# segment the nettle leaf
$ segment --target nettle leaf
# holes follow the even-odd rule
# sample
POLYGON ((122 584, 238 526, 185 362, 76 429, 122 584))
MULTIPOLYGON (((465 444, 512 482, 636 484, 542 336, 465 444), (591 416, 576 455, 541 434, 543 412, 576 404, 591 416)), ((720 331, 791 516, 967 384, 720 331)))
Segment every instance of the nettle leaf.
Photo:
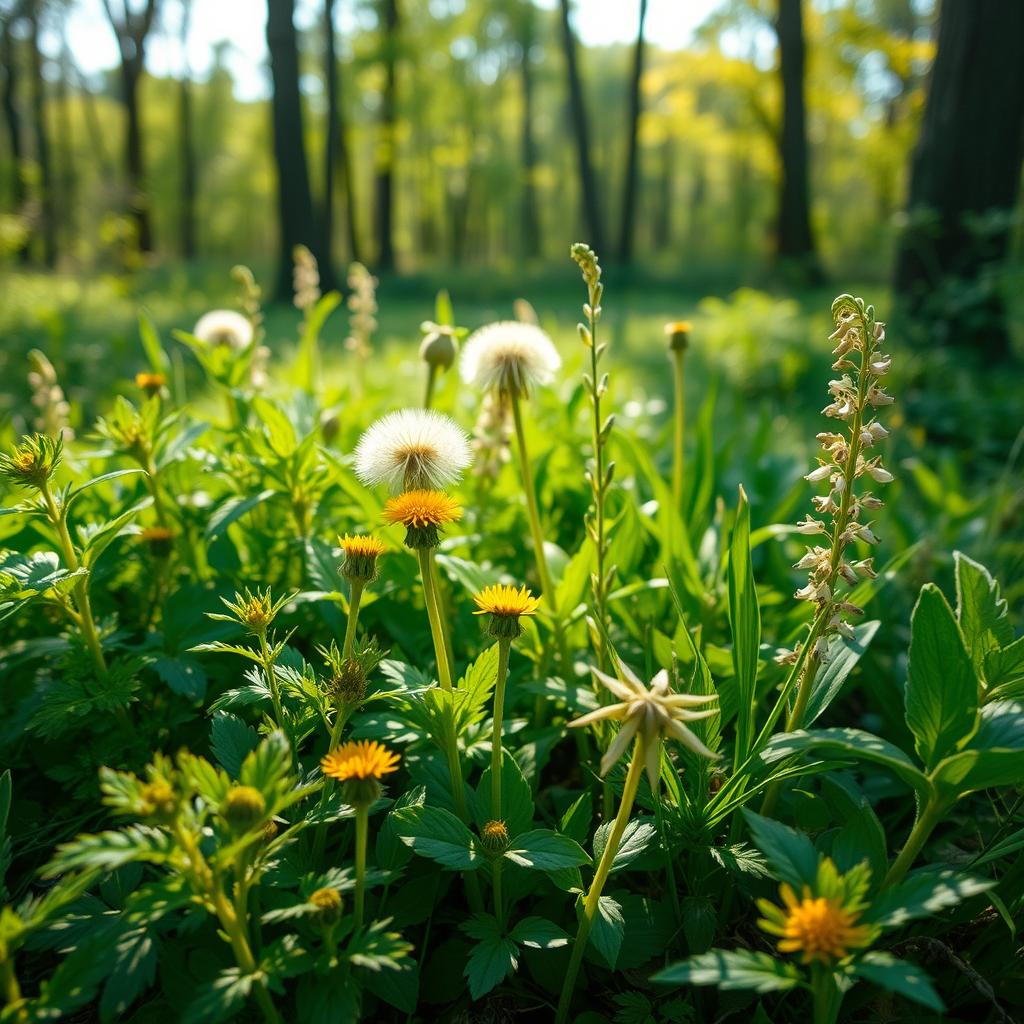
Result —
POLYGON ((804 719, 804 723, 809 726, 824 712, 841 691, 846 680, 868 647, 878 630, 880 622, 876 620, 866 622, 855 628, 855 637, 850 640, 839 638, 832 643, 827 657, 815 678, 804 719))
POLYGON ((978 790, 1018 783, 1024 775, 1024 705, 1011 701, 994 701, 983 707, 978 730, 963 750, 944 759, 934 770, 933 777, 936 787, 959 795, 978 790))
POLYGON ((1008 645, 1013 639, 1013 629, 1008 617, 1007 601, 1001 596, 999 584, 983 566, 958 551, 954 553, 956 573, 957 619, 976 672, 979 676, 983 672, 987 654, 1008 645))
POLYGON ((509 934, 509 938, 525 947, 540 949, 550 949, 562 947, 569 943, 570 937, 562 928, 550 921, 539 917, 530 916, 522 919, 509 934))
MULTIPOLYGON (((614 873, 625 868, 640 856, 650 847, 657 844, 657 830, 654 822, 637 818, 630 820, 623 831, 622 837, 612 863, 610 873, 614 873)), ((593 843, 594 860, 599 861, 604 853, 610 832, 614 825, 613 821, 603 823, 596 831, 593 843)))
POLYGON ((767 878, 771 877, 767 862, 761 853, 743 843, 739 843, 726 847, 708 847, 708 853, 720 866, 734 874, 747 874, 757 878, 767 878))
MULTIPOLYGON (((589 938, 589 944, 602 962, 610 969, 614 969, 621 949, 625 927, 625 923, 621 906, 616 900, 609 896, 600 896, 589 938)), ((584 898, 581 894, 577 903, 577 917, 581 912, 584 898)))
POLYGON ((853 965, 850 973, 927 1007, 937 1013, 943 1013, 945 1005, 932 986, 930 978, 919 968, 882 952, 868 952, 853 965))
POLYGON ((880 893, 874 900, 865 918, 884 928, 895 928, 915 919, 934 915, 971 897, 992 888, 996 882, 966 875, 949 868, 922 869, 910 875, 902 882, 880 893))
POLYGON ((778 878, 799 890, 806 885, 813 885, 817 876, 818 854, 812 842, 806 835, 780 823, 745 809, 744 814, 749 824, 754 842, 764 855, 778 878))
POLYGON ((761 634, 761 623, 750 555, 750 507, 745 491, 740 486, 738 507, 729 550, 728 586, 729 600, 729 619, 733 640, 732 657, 737 689, 737 705, 740 710, 737 717, 736 764, 742 762, 749 752, 753 736, 754 710, 756 703, 756 684, 761 634))
POLYGON ((505 852, 504 857, 523 867, 547 871, 551 871, 578 866, 589 862, 590 858, 578 843, 568 837, 549 830, 537 829, 522 834, 514 838, 510 849, 505 852))
POLYGON ((797 753, 810 752, 829 758, 866 760, 889 769, 925 799, 930 795, 932 787, 926 776, 903 751, 888 741, 859 729, 847 728, 831 728, 780 734, 770 740, 760 757, 769 764, 797 753))
POLYGON ((455 714, 457 732, 461 736, 465 730, 482 719, 492 691, 496 683, 498 656, 498 645, 494 644, 488 648, 469 666, 463 678, 458 681, 455 691, 460 697, 455 714))
POLYGON ((929 769, 967 739, 975 727, 978 701, 978 679, 953 612, 941 591, 933 584, 925 584, 912 614, 908 677, 906 687, 906 721, 915 737, 918 754, 929 769))
POLYGON ((211 725, 211 751, 218 762, 232 778, 237 778, 244 760, 258 745, 258 735, 255 729, 236 716, 225 711, 218 711, 214 713, 211 725))
MULTIPOLYGON (((533 820, 534 803, 531 789, 516 759, 506 752, 502 756, 501 771, 501 817, 507 824, 510 835, 514 837, 528 829, 533 820)), ((495 817, 492 808, 492 771, 489 765, 482 774, 480 782, 473 796, 473 817, 480 827, 495 817)))
POLYGON ((394 812, 394 827, 399 838, 419 854, 433 860, 447 868, 455 870, 475 870, 481 866, 483 859, 472 834, 463 822, 452 813, 441 808, 418 805, 399 809, 394 812))
POLYGON ((1024 635, 996 651, 989 652, 985 659, 984 674, 989 686, 993 688, 990 692, 990 698, 1024 696, 1024 635))
POLYGON ((196 703, 201 702, 206 693, 207 679, 206 673, 196 659, 181 656, 175 658, 165 657, 159 658, 152 664, 152 668, 174 693, 196 703))
POLYGON ((475 1001, 491 991, 518 967, 518 946, 511 939, 495 935, 481 940, 471 947, 465 969, 464 974, 468 981, 471 996, 475 1001))
POLYGON ((714 985, 725 990, 742 989, 758 992, 782 991, 795 987, 800 981, 800 973, 795 965, 766 954, 757 952, 712 950, 669 967, 653 976, 653 981, 664 984, 683 985, 714 985))

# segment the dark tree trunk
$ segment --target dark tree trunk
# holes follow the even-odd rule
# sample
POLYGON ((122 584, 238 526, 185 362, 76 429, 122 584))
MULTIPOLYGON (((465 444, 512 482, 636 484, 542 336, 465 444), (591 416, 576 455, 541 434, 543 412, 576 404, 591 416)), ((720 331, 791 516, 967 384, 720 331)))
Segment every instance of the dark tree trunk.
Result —
POLYGON ((73 73, 77 90, 82 100, 90 147, 98 165, 99 172, 103 180, 109 182, 113 180, 116 174, 116 167, 107 149, 106 142, 97 107, 96 100, 85 78, 75 63, 72 51, 68 50, 68 66, 73 73))
POLYGON ((534 80, 531 53, 534 42, 534 23, 535 13, 532 0, 526 0, 520 7, 518 13, 520 31, 520 67, 522 98, 521 146, 523 175, 522 190, 522 246, 523 256, 528 259, 536 258, 540 254, 541 234, 536 185, 537 149, 533 126, 533 108, 534 80))
POLYGON ((592 163, 585 100, 577 63, 575 40, 571 26, 569 0, 560 0, 562 40, 567 73, 570 104, 571 128, 577 151, 583 215, 589 237, 589 244, 600 253, 604 243, 603 221, 596 177, 592 163))
POLYGON ((653 245, 656 251, 663 251, 669 248, 672 242, 673 211, 674 205, 674 142, 670 136, 664 140, 662 151, 662 162, 657 199, 654 209, 652 236, 653 245))
POLYGON ((117 39, 121 60, 120 72, 122 101, 126 112, 126 128, 124 162, 129 195, 129 209, 135 221, 139 250, 145 253, 153 252, 153 238, 148 194, 146 190, 143 141, 138 92, 139 83, 144 70, 145 44, 157 11, 158 0, 147 0, 141 12, 133 11, 126 0, 120 17, 114 13, 110 0, 104 0, 105 9, 117 39))
POLYGON ((66 37, 62 35, 62 45, 56 95, 58 123, 60 167, 60 208, 59 221, 62 232, 62 248, 65 253, 73 252, 78 229, 77 178, 75 170, 74 137, 70 107, 69 83, 70 71, 70 51, 66 37))
POLYGON ((360 261, 356 218, 354 188, 348 141, 347 121, 340 89, 334 18, 335 0, 324 0, 325 63, 324 73, 327 96, 327 133, 325 149, 324 231, 327 239, 327 252, 333 253, 335 185, 340 179, 345 208, 348 255, 351 261, 360 261))
POLYGON ((384 271, 393 269, 395 262, 393 242, 393 209, 396 150, 396 74, 399 22, 398 0, 379 0, 382 57, 385 75, 380 114, 379 129, 380 138, 376 178, 376 230, 378 246, 378 267, 384 271))
POLYGON ((180 200, 180 246, 183 259, 192 260, 197 252, 196 229, 197 168, 193 126, 193 109, 191 71, 188 60, 187 49, 191 10, 191 0, 184 0, 181 30, 181 44, 184 62, 179 88, 179 146, 181 159, 180 200))
MULTIPOLYGON (((19 68, 12 29, 15 18, 12 13, 4 23, 0 40, 0 67, 3 73, 2 104, 10 149, 12 166, 11 208, 19 214, 23 214, 27 198, 25 179, 25 156, 22 138, 21 120, 17 101, 19 68)), ((18 248, 17 255, 20 262, 25 263, 29 260, 30 238, 26 237, 25 241, 18 248)))
POLYGON ((641 85, 644 63, 644 41, 643 37, 647 8, 647 0, 640 0, 638 33, 635 47, 630 86, 629 119, 627 130, 627 154, 617 255, 621 262, 628 263, 632 260, 633 253, 637 187, 639 175, 639 158, 638 135, 642 101, 641 85))
POLYGON ((273 82, 272 109, 274 156, 277 173, 277 197, 280 248, 276 292, 279 299, 293 296, 292 275, 294 246, 305 245, 317 256, 322 276, 329 268, 323 259, 320 245, 321 235, 315 223, 304 140, 300 90, 297 36, 294 24, 294 0, 268 0, 267 38, 273 82))
POLYGON ((820 280, 821 273, 810 223, 809 160, 806 130, 805 84, 805 48, 802 13, 802 0, 779 0, 777 30, 783 100, 782 122, 779 143, 781 167, 781 183, 777 221, 776 254, 779 260, 805 280, 820 280))
POLYGON ((38 185, 43 264, 49 268, 54 268, 57 258, 56 219, 54 205, 54 185, 53 164, 50 153, 49 133, 47 128, 45 84, 42 69, 42 54, 39 47, 39 16, 41 4, 37 2, 29 5, 27 15, 30 33, 29 42, 32 117, 35 140, 35 157, 39 172, 38 185))
POLYGON ((919 140, 912 159, 909 198, 909 222, 898 251, 895 284, 913 313, 934 317, 933 332, 938 327, 951 343, 976 345, 992 355, 1004 355, 1009 349, 1003 298, 991 272, 1003 262, 1009 245, 1010 215, 1016 205, 1024 156, 1024 62, 1021 58, 1021 43, 1024 38, 1024 4, 1002 0, 948 0, 941 7, 937 46, 919 140), (958 279, 962 282, 954 294, 945 286, 958 279), (986 228, 978 229, 981 214, 988 214, 986 228))

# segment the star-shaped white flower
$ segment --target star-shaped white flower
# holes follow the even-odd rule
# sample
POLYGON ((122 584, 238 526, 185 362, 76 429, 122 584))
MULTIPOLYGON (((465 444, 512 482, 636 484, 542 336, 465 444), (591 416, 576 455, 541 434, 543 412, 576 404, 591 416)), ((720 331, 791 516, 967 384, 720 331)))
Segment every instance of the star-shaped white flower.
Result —
POLYGON ((712 751, 683 723, 708 718, 718 713, 718 709, 692 710, 716 700, 718 696, 673 693, 670 688, 668 671, 662 669, 647 687, 626 664, 620 662, 621 679, 612 677, 596 669, 592 669, 594 676, 621 702, 601 707, 569 723, 572 727, 584 726, 600 720, 615 720, 623 724, 601 760, 600 773, 603 777, 625 752, 633 738, 639 734, 642 739, 645 765, 652 790, 656 788, 660 771, 660 739, 672 738, 700 756, 716 760, 720 755, 712 751))

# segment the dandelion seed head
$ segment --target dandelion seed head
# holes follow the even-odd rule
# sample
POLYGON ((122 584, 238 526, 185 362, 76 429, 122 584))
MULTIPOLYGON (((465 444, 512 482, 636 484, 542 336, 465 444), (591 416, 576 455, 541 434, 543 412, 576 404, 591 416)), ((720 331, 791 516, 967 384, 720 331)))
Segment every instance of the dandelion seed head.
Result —
POLYGON ((204 314, 196 324, 193 333, 196 338, 211 346, 225 346, 237 352, 247 349, 254 341, 254 331, 252 323, 247 317, 233 310, 219 309, 204 314))
POLYGON ((561 365, 561 359, 548 334, 534 324, 511 321, 503 321, 487 325, 470 335, 464 346, 460 363, 461 376, 465 382, 483 391, 497 390, 509 394, 527 394, 536 387, 550 384, 561 365))

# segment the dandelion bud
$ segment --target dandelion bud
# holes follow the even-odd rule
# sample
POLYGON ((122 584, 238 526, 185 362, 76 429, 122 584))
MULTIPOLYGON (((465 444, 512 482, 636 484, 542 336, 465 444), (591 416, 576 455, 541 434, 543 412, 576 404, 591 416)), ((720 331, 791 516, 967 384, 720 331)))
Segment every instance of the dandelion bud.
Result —
POLYGON ((501 820, 489 820, 481 830, 481 839, 483 847, 488 854, 496 857, 502 855, 509 848, 510 836, 505 822, 501 820))
POLYGON ((138 372, 135 377, 135 385, 149 397, 153 397, 160 394, 166 386, 166 378, 163 373, 151 372, 138 372))
POLYGON ((63 448, 62 437, 52 438, 44 434, 36 434, 30 437, 25 437, 10 455, 0 455, 0 472, 13 482, 22 486, 41 488, 53 475, 61 460, 63 448))
POLYGON ((221 805, 220 812, 224 819, 235 831, 246 832, 262 821, 266 812, 266 802, 259 790, 247 785, 239 785, 230 790, 221 805))
POLYGON ((261 828, 261 837, 264 842, 270 842, 278 835, 279 829, 277 824, 273 819, 269 819, 261 828))
POLYGON ((386 550, 385 545, 375 538, 366 536, 346 536, 338 539, 345 556, 340 570, 345 579, 352 583, 366 584, 373 581, 377 575, 377 560, 386 550))
POLYGON ((324 887, 313 892, 308 899, 308 903, 317 908, 316 915, 319 921, 327 927, 333 926, 340 920, 343 910, 343 901, 339 892, 335 889, 328 887, 324 887))
POLYGON ((321 435, 325 443, 329 444, 338 435, 341 425, 341 421, 339 409, 334 408, 323 410, 320 415, 319 423, 321 435))
POLYGON ((406 529, 405 545, 413 550, 436 548, 440 542, 439 529, 461 518, 462 510, 456 501, 442 492, 425 490, 416 490, 407 492, 389 500, 385 505, 384 520, 393 525, 402 524, 406 529))
POLYGON ((539 599, 534 597, 525 586, 518 589, 514 586, 499 584, 485 588, 473 598, 479 609, 473 614, 489 616, 488 632, 491 637, 501 640, 510 640, 518 638, 522 631, 519 617, 534 615, 539 605, 539 599))
POLYGON ((431 367, 442 370, 446 370, 452 366, 458 352, 458 343, 455 328, 426 321, 420 327, 425 333, 419 349, 420 358, 431 367))
POLYGON ((175 532, 166 526, 154 525, 143 529, 140 538, 147 547, 154 558, 160 559, 168 557, 173 549, 175 532))
POLYGON ((669 349, 674 352, 682 352, 686 350, 689 344, 689 336, 692 330, 692 326, 689 321, 677 321, 665 325, 664 330, 665 335, 669 338, 669 349))
POLYGON ((365 673, 359 661, 353 658, 344 659, 339 665, 336 674, 330 679, 329 690, 336 708, 356 706, 365 698, 366 689, 366 680, 365 673))

